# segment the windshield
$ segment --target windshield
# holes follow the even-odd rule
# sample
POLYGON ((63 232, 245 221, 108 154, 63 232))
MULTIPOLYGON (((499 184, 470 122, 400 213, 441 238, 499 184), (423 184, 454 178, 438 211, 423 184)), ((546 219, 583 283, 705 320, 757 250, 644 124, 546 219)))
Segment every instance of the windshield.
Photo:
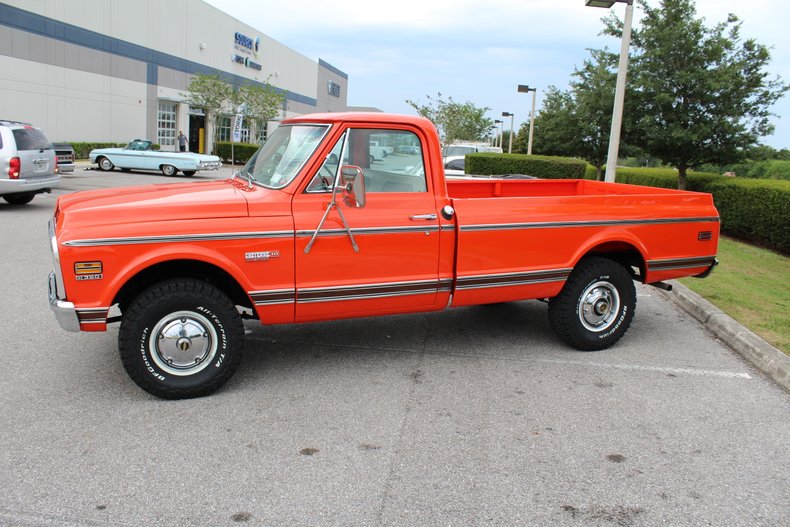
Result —
POLYGON ((150 141, 137 139, 132 141, 127 145, 126 149, 131 150, 143 151, 150 150, 152 144, 150 141))
POLYGON ((315 151, 327 131, 328 126, 322 125, 287 125, 278 127, 250 159, 238 175, 243 178, 269 188, 277 189, 285 187, 294 179, 306 162, 315 151))

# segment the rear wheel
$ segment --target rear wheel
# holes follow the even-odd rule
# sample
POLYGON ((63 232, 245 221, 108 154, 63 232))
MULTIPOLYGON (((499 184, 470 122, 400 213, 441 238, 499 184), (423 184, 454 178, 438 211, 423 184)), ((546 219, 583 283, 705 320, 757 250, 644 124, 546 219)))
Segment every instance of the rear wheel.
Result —
POLYGON ((23 205, 31 202, 35 195, 36 194, 30 193, 23 193, 21 194, 13 194, 3 195, 3 199, 8 203, 12 205, 23 205))
POLYGON ((174 176, 177 172, 177 170, 175 166, 165 164, 167 165, 161 165, 161 170, 164 176, 174 176))
POLYGON ((119 334, 119 350, 123 365, 132 380, 144 390, 158 397, 169 399, 191 398, 207 395, 219 389, 234 373, 240 362, 243 350, 244 331, 241 318, 234 305, 222 291, 205 282, 189 279, 177 279, 156 284, 136 297, 124 312, 119 334))
POLYGON ((565 342, 574 348, 585 351, 594 351, 608 348, 619 340, 626 332, 633 318, 636 304, 636 295, 634 283, 630 275, 624 267, 608 258, 592 257, 581 261, 571 274, 559 295, 550 300, 548 313, 551 325, 556 334, 565 342))
POLYGON ((101 157, 98 161, 98 167, 103 171, 111 171, 114 167, 113 163, 107 158, 105 157, 101 157))

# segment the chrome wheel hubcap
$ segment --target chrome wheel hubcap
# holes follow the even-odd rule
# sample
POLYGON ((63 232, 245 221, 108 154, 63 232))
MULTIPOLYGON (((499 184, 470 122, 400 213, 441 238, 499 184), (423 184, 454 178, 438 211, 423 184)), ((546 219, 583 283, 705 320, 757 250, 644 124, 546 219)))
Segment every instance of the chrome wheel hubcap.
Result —
POLYGON ((190 311, 179 311, 168 315, 160 320, 153 329, 149 342, 152 357, 157 366, 164 371, 173 375, 182 376, 193 375, 203 370, 211 363, 217 352, 217 346, 218 340, 216 331, 207 318, 200 314, 190 311))
POLYGON ((579 318, 583 326, 589 331, 598 332, 604 331, 610 327, 614 322, 620 310, 620 298, 616 288, 608 282, 600 281, 589 285, 582 294, 578 312, 579 318))

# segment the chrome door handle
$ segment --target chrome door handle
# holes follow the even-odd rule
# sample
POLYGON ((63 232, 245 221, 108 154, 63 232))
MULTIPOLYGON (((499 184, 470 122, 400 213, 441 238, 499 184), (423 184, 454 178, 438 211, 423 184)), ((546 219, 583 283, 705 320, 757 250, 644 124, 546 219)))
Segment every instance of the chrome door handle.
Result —
POLYGON ((419 215, 414 215, 410 216, 410 220, 414 221, 425 220, 429 221, 438 219, 436 214, 421 214, 419 215))

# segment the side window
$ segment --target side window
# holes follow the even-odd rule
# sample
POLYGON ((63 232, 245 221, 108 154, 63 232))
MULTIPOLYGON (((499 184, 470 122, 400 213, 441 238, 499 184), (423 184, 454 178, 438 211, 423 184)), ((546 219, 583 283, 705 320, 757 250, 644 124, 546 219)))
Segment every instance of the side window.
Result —
POLYGON ((322 192, 330 192, 336 176, 338 168, 346 134, 343 134, 337 142, 309 184, 306 191, 311 193, 322 192))
POLYGON ((360 166, 363 170, 367 193, 387 192, 427 192, 426 176, 419 138, 411 131, 379 129, 352 129, 349 133, 349 139, 344 158, 344 163, 360 166))

